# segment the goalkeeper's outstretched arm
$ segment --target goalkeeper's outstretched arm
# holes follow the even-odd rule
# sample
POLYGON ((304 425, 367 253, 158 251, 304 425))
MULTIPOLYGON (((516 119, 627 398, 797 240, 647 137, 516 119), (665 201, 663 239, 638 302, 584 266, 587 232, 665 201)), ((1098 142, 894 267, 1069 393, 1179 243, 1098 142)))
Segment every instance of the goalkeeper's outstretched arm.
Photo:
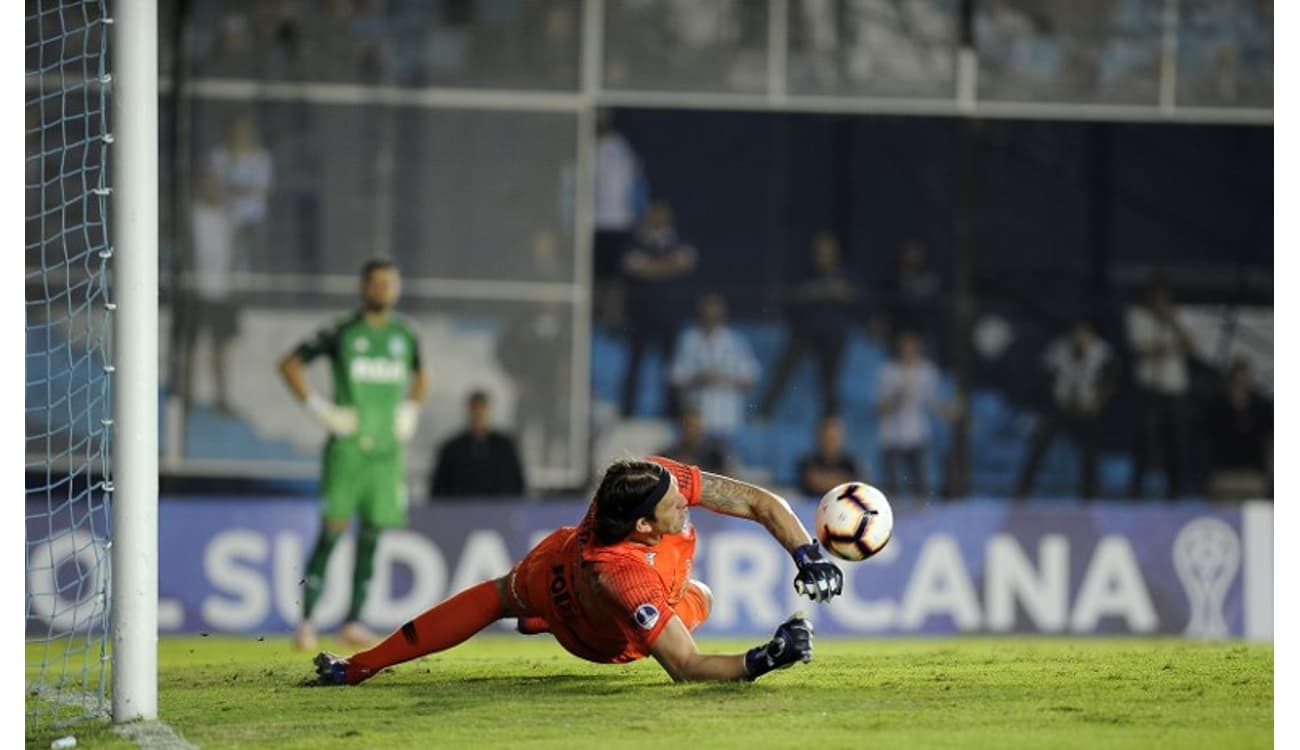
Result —
POLYGON ((758 521, 791 555, 799 548, 812 542, 812 538, 792 510, 788 502, 773 492, 749 483, 722 475, 701 471, 700 505, 715 512, 758 521))
POLYGON ((791 666, 797 662, 810 662, 813 655, 813 626, 801 613, 797 613, 779 626, 771 640, 742 654, 701 654, 691 635, 679 617, 673 616, 656 640, 651 653, 675 682, 752 680, 772 670, 791 666))
POLYGON ((825 602, 842 593, 844 577, 836 564, 823 558, 818 542, 812 539, 787 502, 778 495, 755 485, 725 476, 701 471, 696 467, 655 455, 651 460, 663 466, 674 474, 683 493, 701 506, 719 513, 757 521, 790 553, 798 569, 794 584, 796 592, 814 601, 825 602))
POLYGON ((660 456, 650 456, 649 460, 662 466, 676 477, 680 490, 690 502, 718 513, 758 521, 790 553, 812 542, 812 538, 784 499, 770 491, 752 484, 726 476, 702 471, 697 467, 660 456))

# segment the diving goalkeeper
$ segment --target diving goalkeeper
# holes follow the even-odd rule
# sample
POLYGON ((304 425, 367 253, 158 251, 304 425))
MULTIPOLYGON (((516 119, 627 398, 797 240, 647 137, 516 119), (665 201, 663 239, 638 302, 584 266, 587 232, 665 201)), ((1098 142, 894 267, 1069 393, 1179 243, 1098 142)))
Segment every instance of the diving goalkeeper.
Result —
POLYGON ((700 653, 691 635, 709 616, 712 595, 706 585, 690 577, 697 537, 687 515, 690 505, 759 522, 791 554, 796 565, 795 590, 815 601, 825 602, 842 592, 843 576, 838 567, 825 558, 784 499, 759 487, 656 456, 649 461, 614 462, 607 470, 585 517, 577 527, 564 527, 548 535, 505 576, 470 587, 417 616, 376 646, 345 658, 322 652, 314 660, 321 683, 336 685, 361 683, 389 666, 451 648, 502 618, 518 618, 518 630, 527 634, 550 632, 569 653, 597 663, 623 663, 653 655, 674 681, 752 680, 772 670, 812 660, 813 626, 800 612, 781 624, 771 640, 742 654, 718 655, 700 653))

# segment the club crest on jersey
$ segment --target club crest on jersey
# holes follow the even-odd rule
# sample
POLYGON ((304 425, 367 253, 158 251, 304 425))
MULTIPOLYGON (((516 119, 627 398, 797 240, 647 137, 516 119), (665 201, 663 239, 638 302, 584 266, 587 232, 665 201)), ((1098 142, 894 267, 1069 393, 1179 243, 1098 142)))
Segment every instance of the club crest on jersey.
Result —
POLYGON ((648 603, 638 606, 634 613, 634 619, 638 626, 646 630, 651 630, 658 621, 660 617, 660 612, 654 605, 648 603))
POLYGON ((390 355, 395 356, 401 356, 405 351, 406 345, 404 340, 398 336, 394 336, 389 338, 388 347, 390 355))
POLYGON ((654 565, 655 560, 657 553, 655 552, 647 552, 645 555, 648 564, 652 566, 654 565))
POLYGON ((365 338, 358 338, 354 340, 354 347, 355 351, 363 353, 369 350, 369 340, 365 338))

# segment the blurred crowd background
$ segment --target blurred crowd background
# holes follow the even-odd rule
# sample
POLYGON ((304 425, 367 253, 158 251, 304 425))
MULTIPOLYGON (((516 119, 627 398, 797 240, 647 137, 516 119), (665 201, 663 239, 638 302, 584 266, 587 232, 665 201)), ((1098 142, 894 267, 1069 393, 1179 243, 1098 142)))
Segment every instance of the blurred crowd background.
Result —
MULTIPOLYGON (((163 464, 165 491, 312 492, 321 435, 278 381, 274 362, 297 341, 356 304, 358 268, 372 255, 393 257, 405 277, 401 310, 418 330, 433 382, 410 458, 412 498, 580 493, 610 457, 659 451, 811 497, 848 478, 868 479, 902 500, 1272 496, 1273 2, 1263 0, 182 0, 161 3, 163 464), (482 466, 445 466, 454 441, 491 441, 482 466)), ((59 228, 98 225, 98 217, 69 217, 64 163, 75 158, 93 96, 56 95, 27 106, 28 284, 66 284, 66 301, 29 310, 28 369, 45 367, 94 391, 94 369, 81 368, 78 269, 59 262, 91 239, 59 228)), ((28 5, 28 88, 47 78, 90 93, 105 72, 59 67, 72 45, 101 44, 99 31, 67 35, 73 16, 28 5)), ((80 450, 77 397, 27 432, 54 453, 80 450)))

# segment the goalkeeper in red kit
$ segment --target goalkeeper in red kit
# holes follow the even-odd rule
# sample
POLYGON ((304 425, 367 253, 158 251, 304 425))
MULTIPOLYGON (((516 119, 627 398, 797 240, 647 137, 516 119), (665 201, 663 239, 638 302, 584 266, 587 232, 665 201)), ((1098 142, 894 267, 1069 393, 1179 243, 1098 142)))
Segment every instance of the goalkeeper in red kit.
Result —
POLYGON ((675 681, 752 680, 771 670, 812 660, 813 625, 799 612, 779 626, 771 640, 742 654, 701 654, 691 634, 709 616, 712 594, 704 584, 690 577, 696 540, 687 512, 691 505, 758 522, 791 554, 796 567, 795 590, 820 603, 842 593, 843 575, 837 566, 825 558, 784 499, 760 487, 656 456, 647 461, 626 460, 613 463, 605 473, 586 516, 578 526, 561 528, 543 539, 507 575, 472 586, 422 613, 373 647, 346 658, 323 652, 314 659, 320 681, 330 685, 359 684, 389 666, 454 647, 501 618, 517 618, 521 633, 550 633, 572 654, 597 663, 624 663, 652 655, 675 681))

